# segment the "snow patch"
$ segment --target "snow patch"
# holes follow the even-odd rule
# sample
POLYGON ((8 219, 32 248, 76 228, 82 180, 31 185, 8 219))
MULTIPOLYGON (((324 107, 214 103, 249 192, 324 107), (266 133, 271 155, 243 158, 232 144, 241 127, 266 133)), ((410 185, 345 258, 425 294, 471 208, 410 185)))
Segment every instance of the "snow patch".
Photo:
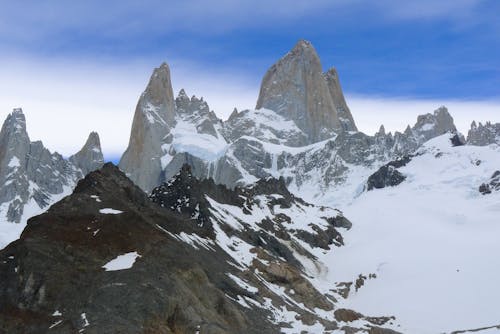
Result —
POLYGON ((110 208, 104 208, 99 210, 99 212, 102 214, 111 214, 115 215, 123 213, 123 211, 118 210, 110 208))
POLYGON ((142 257, 136 252, 130 252, 125 254, 117 256, 116 258, 110 261, 103 266, 101 267, 103 268, 107 271, 113 271, 129 269, 133 266, 137 258, 142 257))
POLYGON ((20 160, 15 156, 13 156, 9 162, 7 167, 14 168, 20 167, 20 160))

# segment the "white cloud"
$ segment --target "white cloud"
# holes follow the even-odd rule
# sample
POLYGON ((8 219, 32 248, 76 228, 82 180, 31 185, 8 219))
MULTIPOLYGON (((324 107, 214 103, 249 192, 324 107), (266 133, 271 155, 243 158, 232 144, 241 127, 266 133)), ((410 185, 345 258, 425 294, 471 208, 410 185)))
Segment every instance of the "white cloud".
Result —
MULTIPOLYGON (((0 118, 4 119, 13 108, 22 107, 26 114, 28 130, 31 140, 42 140, 50 150, 57 151, 66 156, 73 154, 83 145, 90 131, 99 131, 104 153, 109 158, 115 158, 121 155, 128 143, 133 115, 138 98, 146 85, 153 67, 159 65, 160 61, 155 64, 142 63, 102 64, 69 63, 59 61, 5 60, 0 61, 2 76, 0 80, 0 118)), ((431 112, 443 104, 448 107, 460 131, 466 132, 472 120, 500 122, 500 101, 423 100, 399 98, 360 96, 347 94, 348 102, 360 130, 372 135, 377 130, 380 124, 384 124, 387 131, 404 130, 407 124, 414 125, 417 115, 431 112)), ((204 66, 173 60, 170 64, 175 95, 180 88, 185 88, 188 94, 203 96, 213 110, 222 118, 227 118, 234 106, 240 110, 254 107, 258 94, 260 79, 251 78, 228 68, 211 69, 204 66)))

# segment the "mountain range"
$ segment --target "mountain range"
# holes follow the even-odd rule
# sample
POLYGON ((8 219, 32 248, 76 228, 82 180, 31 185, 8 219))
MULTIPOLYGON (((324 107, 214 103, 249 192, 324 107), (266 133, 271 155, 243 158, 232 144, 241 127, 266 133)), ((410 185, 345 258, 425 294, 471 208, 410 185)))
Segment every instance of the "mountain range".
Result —
POLYGON ((493 304, 500 291, 478 290, 492 295, 462 308, 444 300, 461 293, 466 304, 475 297, 463 291, 479 281, 488 287, 497 273, 486 265, 494 243, 483 231, 499 231, 494 223, 500 210, 500 123, 472 124, 466 137, 459 133, 446 106, 421 116, 402 132, 386 133, 383 124, 374 136, 360 132, 344 97, 336 68, 324 72, 319 57, 311 43, 301 40, 265 73, 255 109, 234 111, 227 120, 220 120, 203 98, 189 97, 183 89, 174 98, 169 67, 165 62, 155 69, 136 107, 128 146, 117 166, 104 163, 98 133, 92 132, 81 150, 69 158, 48 151, 41 142, 31 142, 26 131, 26 121, 21 109, 16 109, 6 118, 0 134, 0 245, 0 254, 0 330, 9 333, 71 332, 170 333, 397 333, 430 333, 463 330, 487 331, 499 325, 493 304), (428 319, 439 307, 444 308, 442 321, 428 319), (463 241, 475 250, 462 253, 463 241), (418 301, 417 306, 406 308, 410 298, 418 301), (436 290, 435 284, 455 282, 436 290), (464 319, 449 316, 463 312, 464 319), (443 250, 444 239, 452 251, 443 250), (408 268, 408 263, 418 264, 418 269, 408 268))

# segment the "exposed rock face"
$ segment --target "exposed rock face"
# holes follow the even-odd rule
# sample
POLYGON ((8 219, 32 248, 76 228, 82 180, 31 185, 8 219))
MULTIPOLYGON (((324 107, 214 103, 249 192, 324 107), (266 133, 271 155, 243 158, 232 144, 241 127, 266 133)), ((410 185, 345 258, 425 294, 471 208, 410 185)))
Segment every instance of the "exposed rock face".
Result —
MULTIPOLYGON (((193 96, 189 98, 182 89, 175 101, 173 122, 154 121, 160 135, 153 135, 149 132, 132 130, 131 138, 141 142, 154 142, 153 147, 134 151, 140 152, 140 162, 129 166, 125 162, 130 158, 129 148, 120 162, 120 168, 146 192, 176 174, 184 163, 191 165, 193 174, 199 178, 213 178, 215 182, 233 188, 239 185, 251 184, 261 178, 285 176, 286 184, 296 189, 309 186, 322 193, 327 192, 328 188, 342 184, 352 169, 361 166, 375 169, 398 157, 410 154, 426 141, 449 131, 457 133, 452 118, 444 106, 433 113, 419 116, 415 125, 407 128, 404 132, 386 133, 384 127, 374 136, 369 136, 357 131, 354 121, 343 95, 336 70, 332 68, 326 73, 322 73, 321 63, 312 45, 305 41, 299 41, 295 48, 269 69, 263 80, 256 110, 233 111, 228 120, 223 122, 210 110, 206 102, 193 96)), ((135 116, 143 114, 143 109, 138 109, 135 116)))
POLYGON ((474 120, 471 125, 471 129, 469 130, 466 143, 470 145, 480 146, 484 146, 496 143, 500 145, 500 123, 494 123, 488 122, 484 125, 480 122, 478 126, 474 120))
POLYGON ((373 174, 368 178, 366 188, 369 191, 375 189, 379 189, 384 188, 390 186, 394 186, 398 185, 403 182, 407 178, 403 174, 398 171, 397 168, 403 167, 411 161, 412 156, 406 156, 404 157, 390 162, 381 167, 373 174))
POLYGON ((346 131, 358 131, 356 126, 352 115, 344 97, 342 89, 340 83, 337 71, 335 68, 331 68, 325 73, 325 77, 338 116, 343 129, 346 131))
POLYGON ((486 183, 481 184, 479 188, 479 192, 483 194, 483 195, 490 194, 494 191, 500 191, 500 171, 495 171, 488 182, 486 183))
MULTIPOLYGON (((337 105, 342 105, 343 101, 334 101, 331 90, 338 96, 340 86, 335 84, 335 80, 331 80, 332 84, 328 85, 324 76, 320 60, 314 48, 309 42, 300 40, 293 49, 269 69, 263 79, 257 104, 256 109, 267 108, 286 118, 294 121, 301 130, 308 135, 308 142, 313 143, 333 136, 344 129, 337 111, 337 105)), ((331 74, 326 76, 332 78, 331 74)))
MULTIPOLYGON (((50 327, 52 332, 63 333, 83 330, 87 333, 119 332, 124 333, 279 333, 281 328, 297 330, 315 324, 315 328, 333 330, 338 328, 333 309, 335 297, 320 293, 308 278, 316 274, 310 269, 317 259, 310 253, 316 250, 325 251, 343 244, 339 229, 351 224, 336 211, 308 204, 290 194, 281 180, 263 180, 252 187, 230 190, 209 180, 199 181, 194 178, 189 167, 185 165, 175 178, 152 191, 151 200, 113 165, 107 164, 100 170, 92 173, 78 183, 74 193, 53 206, 44 214, 31 219, 21 238, 0 252, 0 328, 9 333, 43 333, 50 327), (125 254, 134 256, 131 262, 111 265, 112 261, 125 254)), ((370 326, 371 322, 364 319, 356 324, 370 326)))
POLYGON ((140 98, 135 113, 130 138, 129 146, 121 158, 119 166, 139 187, 148 192, 161 183, 176 174, 182 164, 188 162, 194 165, 198 163, 197 170, 202 170, 205 175, 209 165, 204 161, 216 159, 221 152, 212 150, 227 143, 221 133, 222 123, 204 100, 194 96, 189 98, 183 89, 174 101, 171 83, 169 67, 165 63, 155 70, 146 89, 140 98), (185 151, 193 147, 192 143, 196 141, 192 135, 197 135, 197 140, 206 144, 203 149, 196 150, 197 154, 190 154, 186 155, 185 151))
POLYGON ((448 132, 456 133, 457 131, 453 119, 449 113, 446 107, 442 106, 436 110, 433 114, 427 114, 418 116, 417 121, 415 125, 412 130, 418 137, 420 142, 424 142, 432 138, 439 136, 448 132))
POLYGON ((104 163, 104 159, 101 148, 99 136, 96 132, 92 132, 89 136, 84 146, 79 152, 69 158, 70 162, 72 163, 82 171, 83 175, 85 175, 95 170, 100 168, 104 163))
POLYGON ((148 191, 160 184, 162 172, 161 158, 164 154, 162 147, 163 140, 168 135, 171 128, 175 126, 175 106, 170 76, 170 72, 168 64, 164 63, 159 67, 154 70, 147 87, 139 99, 134 116, 130 138, 129 145, 122 157, 119 166, 133 181, 143 189, 148 191))
POLYGON ((407 155, 413 152, 425 142, 431 139, 449 132, 451 133, 455 133, 459 136, 461 141, 464 139, 458 133, 453 120, 446 107, 440 107, 432 113, 417 116, 417 123, 412 127, 408 126, 403 133, 397 132, 394 135, 390 134, 385 134, 385 130, 376 134, 376 136, 380 142, 384 142, 387 148, 399 156, 407 155))
POLYGON ((6 119, 0 132, 0 193, 0 221, 5 220, 11 222, 25 222, 29 215, 40 213, 45 208, 59 198, 70 191, 78 179, 82 178, 87 172, 101 167, 103 163, 102 154, 99 143, 99 139, 96 133, 91 134, 87 143, 80 152, 74 155, 69 161, 64 159, 60 154, 48 151, 40 141, 31 142, 26 131, 26 119, 21 109, 15 109, 6 119), (25 212, 27 205, 29 210, 25 212))

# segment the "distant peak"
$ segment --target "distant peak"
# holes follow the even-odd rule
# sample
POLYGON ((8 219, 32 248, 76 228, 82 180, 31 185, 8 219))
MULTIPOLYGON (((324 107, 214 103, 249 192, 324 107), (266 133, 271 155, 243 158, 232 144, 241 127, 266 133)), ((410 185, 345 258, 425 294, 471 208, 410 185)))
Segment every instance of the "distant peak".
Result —
POLYGON ((381 125, 378 131, 379 136, 380 135, 384 135, 386 134, 384 125, 381 125))
POLYGON ((183 88, 179 91, 178 96, 179 97, 187 97, 187 95, 184 89, 183 88))
POLYGON ((89 135, 85 145, 85 147, 98 147, 100 151, 100 139, 98 133, 94 131, 92 131, 89 135))
POLYGON ((449 114, 448 110, 446 106, 440 106, 439 108, 434 111, 435 116, 436 115, 443 114, 449 114))
POLYGON ((87 140, 81 150, 74 155, 69 158, 72 163, 79 168, 80 168, 84 175, 99 168, 103 165, 104 159, 102 152, 100 141, 98 133, 93 131, 89 135, 87 140))
POLYGON ((3 125, 2 129, 4 129, 10 133, 13 134, 17 134, 22 133, 26 134, 26 121, 25 116, 21 108, 15 108, 7 117, 3 125))
POLYGON ((14 108, 12 112, 12 115, 23 115, 23 111, 22 108, 14 108))

